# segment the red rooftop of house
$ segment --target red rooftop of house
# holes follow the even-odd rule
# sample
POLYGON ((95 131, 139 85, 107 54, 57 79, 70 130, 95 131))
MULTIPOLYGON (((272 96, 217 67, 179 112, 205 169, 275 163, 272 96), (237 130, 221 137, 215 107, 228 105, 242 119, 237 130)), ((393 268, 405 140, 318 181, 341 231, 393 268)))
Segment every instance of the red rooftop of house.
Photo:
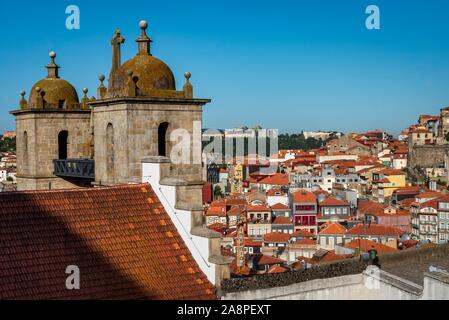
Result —
POLYGON ((0 193, 0 271, 0 299, 6 299, 176 299, 216 299, 215 288, 200 269, 150 185, 146 184, 137 184, 102 188, 4 193, 0 193), (81 276, 81 290, 66 290, 66 268, 72 265, 78 266, 81 276))

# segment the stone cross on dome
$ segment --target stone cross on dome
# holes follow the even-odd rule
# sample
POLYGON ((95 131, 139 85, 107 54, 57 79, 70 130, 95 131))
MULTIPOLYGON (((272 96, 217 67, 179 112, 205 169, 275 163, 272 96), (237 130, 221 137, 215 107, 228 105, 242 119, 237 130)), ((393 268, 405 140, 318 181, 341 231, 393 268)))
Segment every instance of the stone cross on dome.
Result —
POLYGON ((116 29, 114 37, 111 41, 112 47, 113 45, 112 60, 112 70, 110 71, 116 71, 121 65, 121 44, 125 43, 125 38, 122 37, 120 29, 116 29))
POLYGON ((151 55, 150 46, 150 45, 153 41, 150 39, 146 33, 146 29, 148 28, 148 24, 147 21, 143 20, 139 22, 139 27, 140 27, 142 31, 140 36, 136 41, 138 44, 138 54, 151 55))
POLYGON ((49 54, 50 59, 51 57, 51 61, 46 67, 48 71, 47 79, 48 78, 59 78, 58 71, 60 67, 55 63, 56 54, 53 50, 49 54))

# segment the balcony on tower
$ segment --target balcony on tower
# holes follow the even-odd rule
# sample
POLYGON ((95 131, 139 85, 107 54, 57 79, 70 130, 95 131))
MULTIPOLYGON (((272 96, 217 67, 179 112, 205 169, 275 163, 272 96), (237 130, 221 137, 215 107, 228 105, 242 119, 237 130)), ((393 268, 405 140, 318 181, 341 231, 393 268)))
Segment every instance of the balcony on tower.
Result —
POLYGON ((80 179, 87 180, 95 180, 95 163, 93 159, 57 159, 53 160, 54 166, 54 175, 59 177, 80 179))

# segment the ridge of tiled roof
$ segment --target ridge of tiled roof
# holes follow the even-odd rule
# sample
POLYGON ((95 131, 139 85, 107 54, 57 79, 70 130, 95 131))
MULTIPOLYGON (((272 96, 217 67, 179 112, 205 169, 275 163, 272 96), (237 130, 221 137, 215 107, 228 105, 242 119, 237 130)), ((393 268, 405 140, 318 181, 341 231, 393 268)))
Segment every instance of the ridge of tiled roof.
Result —
POLYGON ((293 202, 296 203, 316 203, 317 199, 315 194, 312 192, 311 192, 304 190, 298 190, 292 194, 293 196, 293 202))
POLYGON ((399 237, 404 234, 404 231, 395 227, 383 225, 373 224, 370 225, 365 228, 363 224, 358 224, 346 232, 346 235, 364 235, 366 230, 366 235, 373 235, 388 236, 390 235, 399 237))
POLYGON ((285 174, 277 173, 273 175, 265 178, 258 182, 261 184, 276 185, 288 185, 289 183, 289 178, 288 174, 285 174))
POLYGON ((337 197, 330 196, 319 203, 320 206, 349 206, 350 204, 346 201, 335 198, 337 197))
POLYGON ((0 299, 6 299, 216 299, 215 288, 200 269, 167 213, 149 184, 129 185, 83 189, 0 193, 0 273, 0 299), (66 290, 65 285, 67 277, 66 268, 71 265, 79 266, 81 277, 81 290, 66 290))
POLYGON ((281 216, 282 217, 276 217, 272 222, 273 225, 293 225, 293 223, 290 218, 281 216))
POLYGON ((367 239, 355 239, 345 245, 344 247, 352 249, 359 249, 364 250, 365 246, 368 250, 372 249, 376 250, 378 254, 382 254, 394 252, 398 251, 398 250, 383 244, 367 239))
POLYGON ((268 274, 279 273, 284 273, 290 271, 286 268, 281 266, 272 266, 267 272, 268 274))
POLYGON ((280 232, 270 232, 272 233, 265 234, 263 238, 264 242, 270 242, 283 243, 287 243, 291 237, 291 235, 289 234, 284 233, 280 232))
POLYGON ((281 203, 278 203, 271 206, 272 211, 273 210, 289 210, 289 207, 281 203))
POLYGON ((330 222, 318 233, 321 235, 344 235, 346 232, 347 231, 345 227, 340 224, 336 222, 330 222))
POLYGON ((295 237, 312 238, 314 237, 314 235, 308 231, 304 229, 300 229, 295 232, 290 236, 291 238, 295 237))
POLYGON ((286 261, 282 259, 266 255, 260 254, 256 255, 254 255, 253 260, 257 265, 267 265, 282 264, 286 263, 286 261))

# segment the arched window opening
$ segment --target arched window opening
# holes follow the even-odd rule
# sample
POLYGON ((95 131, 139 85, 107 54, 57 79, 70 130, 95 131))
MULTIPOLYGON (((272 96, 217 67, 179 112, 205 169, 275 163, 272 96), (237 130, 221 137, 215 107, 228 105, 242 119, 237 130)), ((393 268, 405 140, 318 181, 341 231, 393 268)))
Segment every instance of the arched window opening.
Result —
POLYGON ((23 170, 27 172, 28 170, 28 136, 27 131, 24 131, 23 136, 23 170))
POLYGON ((113 126, 110 122, 107 126, 106 131, 106 157, 107 165, 106 167, 108 180, 112 182, 114 181, 114 176, 115 172, 114 168, 115 164, 114 145, 114 131, 113 126))
POLYGON ((158 130, 158 152, 159 156, 163 156, 166 157, 167 155, 167 132, 169 124, 168 122, 164 122, 160 124, 158 130))
POLYGON ((58 159, 62 160, 67 159, 68 155, 68 131, 64 130, 58 134, 58 159))

